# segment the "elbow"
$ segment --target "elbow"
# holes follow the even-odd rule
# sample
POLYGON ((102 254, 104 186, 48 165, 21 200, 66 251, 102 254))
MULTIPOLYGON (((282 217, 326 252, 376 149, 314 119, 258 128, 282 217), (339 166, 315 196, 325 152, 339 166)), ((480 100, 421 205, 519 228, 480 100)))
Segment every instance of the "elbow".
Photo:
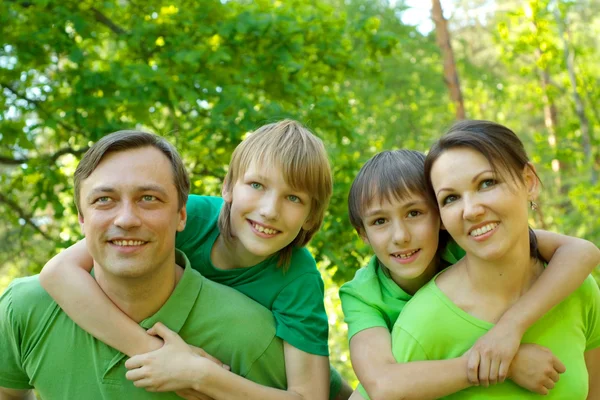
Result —
POLYGON ((53 284, 57 281, 59 273, 58 266, 53 263, 53 259, 52 259, 46 263, 40 272, 39 276, 39 280, 42 287, 47 291, 51 290, 53 288, 53 284))
POLYGON ((370 391, 368 391, 369 397, 373 400, 387 400, 391 399, 398 400, 411 400, 411 398, 407 397, 405 393, 400 393, 399 394, 397 384, 392 387, 382 379, 374 381, 369 385, 370 391))

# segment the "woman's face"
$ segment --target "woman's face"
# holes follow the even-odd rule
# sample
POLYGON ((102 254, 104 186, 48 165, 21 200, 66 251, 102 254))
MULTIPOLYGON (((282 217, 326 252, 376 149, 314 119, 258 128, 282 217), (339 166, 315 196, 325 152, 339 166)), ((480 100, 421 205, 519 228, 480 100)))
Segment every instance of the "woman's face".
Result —
POLYGON ((513 249, 521 249, 524 245, 518 246, 521 240, 528 242, 528 203, 530 198, 534 198, 537 193, 537 178, 529 165, 522 170, 523 182, 513 178, 507 169, 499 169, 497 174, 485 157, 474 149, 460 147, 444 151, 433 164, 431 172, 431 180, 438 204, 443 225, 458 244, 470 255, 490 261, 500 259, 513 249))

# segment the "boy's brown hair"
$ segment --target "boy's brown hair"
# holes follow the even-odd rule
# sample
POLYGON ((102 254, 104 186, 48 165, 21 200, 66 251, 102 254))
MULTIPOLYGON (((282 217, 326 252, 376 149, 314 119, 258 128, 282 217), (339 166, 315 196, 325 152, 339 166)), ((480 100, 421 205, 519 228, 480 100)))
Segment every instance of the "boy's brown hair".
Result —
MULTIPOLYGON (((283 120, 278 122, 262 126, 239 144, 233 152, 229 168, 223 183, 223 193, 231 194, 237 181, 243 177, 250 165, 254 163, 263 168, 276 168, 281 171, 286 182, 292 189, 308 193, 311 197, 309 224, 311 226, 309 230, 302 229, 295 239, 287 246, 279 251, 278 266, 287 269, 290 263, 293 248, 305 246, 319 229, 323 221, 326 209, 332 194, 332 175, 326 151, 322 141, 296 120, 283 120)), ((227 241, 232 239, 230 216, 231 203, 225 202, 219 216, 218 225, 220 232, 227 241)))

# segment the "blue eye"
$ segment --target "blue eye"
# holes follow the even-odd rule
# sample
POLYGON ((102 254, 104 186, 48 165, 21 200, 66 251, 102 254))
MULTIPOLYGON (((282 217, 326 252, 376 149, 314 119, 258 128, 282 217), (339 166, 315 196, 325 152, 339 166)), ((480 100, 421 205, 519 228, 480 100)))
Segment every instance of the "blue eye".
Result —
POLYGON ((142 195, 142 200, 147 202, 156 201, 157 199, 157 197, 152 195, 144 195, 143 197, 142 195))
POLYGON ((106 203, 110 201, 111 200, 110 197, 106 196, 101 196, 99 197, 92 202, 95 203, 106 203))
POLYGON ((297 196, 293 195, 290 195, 286 198, 291 201, 295 203, 301 203, 301 199, 297 196))
POLYGON ((250 184, 250 188, 251 187, 254 189, 258 190, 262 189, 263 185, 259 183, 255 182, 251 182, 250 184))
POLYGON ((442 199, 441 205, 446 205, 451 203, 457 200, 458 200, 459 196, 455 195, 449 195, 442 199))
POLYGON ((491 187, 496 185, 497 183, 498 182, 494 179, 485 179, 480 183, 480 187, 483 189, 491 187))

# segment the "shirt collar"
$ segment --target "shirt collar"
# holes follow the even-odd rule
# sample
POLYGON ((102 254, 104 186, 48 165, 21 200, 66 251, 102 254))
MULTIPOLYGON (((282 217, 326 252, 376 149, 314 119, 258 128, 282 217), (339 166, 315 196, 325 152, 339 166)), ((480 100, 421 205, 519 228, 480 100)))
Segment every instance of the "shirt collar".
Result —
POLYGON ((179 250, 175 250, 176 263, 184 269, 183 275, 170 296, 165 303, 155 314, 144 320, 140 324, 143 328, 148 329, 152 327, 156 322, 161 322, 174 332, 179 332, 183 326, 200 293, 205 278, 198 272, 192 269, 189 261, 185 254, 179 250))

